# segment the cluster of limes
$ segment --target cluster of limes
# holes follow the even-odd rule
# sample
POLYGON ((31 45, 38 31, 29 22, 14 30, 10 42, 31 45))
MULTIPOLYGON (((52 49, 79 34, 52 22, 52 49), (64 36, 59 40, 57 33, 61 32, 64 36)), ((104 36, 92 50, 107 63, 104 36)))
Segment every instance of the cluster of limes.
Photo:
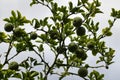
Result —
MULTIPOLYGON (((11 23, 6 23, 4 27, 4 29, 6 32, 10 32, 13 31, 14 36, 19 37, 24 36, 22 35, 26 32, 23 31, 25 30, 18 27, 15 28, 13 24, 11 23)), ((30 39, 35 40, 37 37, 37 33, 35 32, 31 32, 30 35, 30 39)))
POLYGON ((76 33, 78 36, 82 36, 85 35, 86 31, 84 27, 81 26, 83 22, 81 18, 79 17, 75 17, 73 20, 73 24, 76 28, 76 33))
POLYGON ((75 53, 76 57, 82 60, 86 60, 87 56, 86 51, 85 53, 84 49, 78 47, 77 43, 71 42, 68 46, 68 50, 73 53, 75 53))

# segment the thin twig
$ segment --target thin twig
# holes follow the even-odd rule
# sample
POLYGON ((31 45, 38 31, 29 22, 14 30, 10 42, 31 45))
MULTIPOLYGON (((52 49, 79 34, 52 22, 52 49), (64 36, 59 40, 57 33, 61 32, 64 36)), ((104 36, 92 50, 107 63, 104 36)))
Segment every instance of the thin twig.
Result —
POLYGON ((43 61, 48 68, 49 68, 49 65, 48 64, 42 57, 35 49, 32 50, 39 56, 42 61, 42 63, 43 61))
POLYGON ((9 45, 8 49, 6 53, 5 60, 3 64, 3 67, 7 62, 8 64, 8 57, 12 48, 12 45, 13 37, 12 37, 10 42, 9 45))

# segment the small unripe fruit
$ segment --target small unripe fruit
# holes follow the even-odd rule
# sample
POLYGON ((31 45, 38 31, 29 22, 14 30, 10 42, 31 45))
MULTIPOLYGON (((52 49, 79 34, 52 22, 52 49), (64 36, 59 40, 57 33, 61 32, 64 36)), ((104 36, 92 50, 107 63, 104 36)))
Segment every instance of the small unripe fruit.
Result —
POLYGON ((78 27, 76 31, 76 32, 78 36, 82 36, 85 35, 86 31, 84 27, 78 27))
POLYGON ((81 77, 86 77, 88 73, 88 70, 86 68, 82 67, 78 70, 78 75, 81 77))
POLYGON ((8 65, 9 70, 10 69, 13 70, 18 70, 19 66, 20 65, 16 62, 14 61, 12 62, 8 65))
POLYGON ((6 23, 4 27, 4 30, 8 32, 11 32, 12 31, 14 27, 12 23, 6 23))
POLYGON ((73 42, 68 45, 68 50, 71 52, 75 52, 77 50, 78 46, 76 43, 73 42))
POLYGON ((57 46, 57 51, 59 54, 64 53, 67 49, 65 47, 59 46, 58 48, 57 46))
POLYGON ((50 38, 53 39, 58 39, 59 36, 57 31, 52 30, 51 32, 50 30, 50 38))
POLYGON ((20 28, 16 28, 14 31, 14 35, 17 37, 21 37, 23 33, 23 30, 20 28))
POLYGON ((82 24, 82 19, 79 17, 75 17, 73 21, 73 25, 76 27, 80 27, 82 24))
POLYGON ((80 58, 82 60, 86 60, 87 56, 87 55, 83 49, 77 49, 75 53, 77 58, 80 58))
POLYGON ((88 49, 92 50, 93 48, 94 50, 94 42, 88 42, 87 45, 88 49))
POLYGON ((30 37, 33 41, 34 40, 37 38, 37 33, 33 32, 31 32, 30 37))

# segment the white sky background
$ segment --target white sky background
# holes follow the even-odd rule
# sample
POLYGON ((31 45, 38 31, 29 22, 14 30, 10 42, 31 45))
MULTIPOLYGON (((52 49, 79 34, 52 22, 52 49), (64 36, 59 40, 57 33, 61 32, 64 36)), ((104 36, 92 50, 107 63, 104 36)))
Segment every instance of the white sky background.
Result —
MULTIPOLYGON (((35 5, 32 7, 29 6, 29 5, 31 1, 32 0, 0 0, 0 31, 3 31, 4 23, 2 20, 3 19, 10 16, 11 14, 11 10, 16 10, 14 11, 18 10, 23 14, 21 15, 27 16, 25 17, 29 19, 36 18, 41 19, 45 17, 45 16, 49 16, 50 14, 47 8, 44 7, 40 5, 35 5)), ((115 63, 111 65, 109 69, 107 70, 103 69, 99 70, 104 73, 105 73, 105 80, 116 80, 120 79, 120 75, 119 77, 120 71, 120 50, 119 52, 120 45, 120 41, 119 43, 120 39, 119 37, 120 31, 120 20, 117 20, 113 28, 112 29, 113 34, 112 37, 106 38, 105 38, 107 45, 111 47, 116 50, 116 55, 114 59, 115 63), (102 71, 103 70, 105 71, 102 71)), ((104 27, 108 26, 107 20, 111 17, 109 15, 112 7, 113 8, 120 10, 120 3, 119 5, 120 1, 118 0, 100 0, 102 3, 101 9, 104 13, 105 14, 100 14, 96 16, 96 21, 100 21, 100 25, 102 25, 99 27, 104 27)), ((66 2, 70 0, 56 0, 60 3, 62 4, 66 4, 68 3, 66 2)), ((4 51, 5 50, 5 46, 2 46, 2 48, 0 44, 0 51, 4 51)), ((95 61, 93 60, 95 59, 90 59, 90 60, 89 62, 95 61)), ((71 77, 74 80, 74 79, 76 80, 76 79, 71 77)), ((74 0, 72 1, 76 1, 78 0, 74 0)), ((28 24, 27 28, 29 26, 28 24)), ((71 80, 70 78, 69 80, 71 80)))

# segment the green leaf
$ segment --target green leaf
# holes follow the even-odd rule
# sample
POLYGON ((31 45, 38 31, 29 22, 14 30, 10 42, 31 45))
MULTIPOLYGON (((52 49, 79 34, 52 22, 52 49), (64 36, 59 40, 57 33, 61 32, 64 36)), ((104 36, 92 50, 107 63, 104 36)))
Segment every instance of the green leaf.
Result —
POLYGON ((57 3, 55 3, 51 2, 52 9, 51 9, 53 14, 56 15, 57 9, 58 11, 58 7, 57 3))
POLYGON ((43 26, 46 26, 48 23, 47 19, 48 21, 48 17, 46 17, 43 21, 43 26))
POLYGON ((0 32, 0 43, 6 41, 4 40, 8 37, 7 36, 4 32, 0 32))
POLYGON ((76 7, 72 8, 70 12, 73 14, 74 14, 74 13, 79 11, 80 7, 76 7))
POLYGON ((32 21, 28 20, 25 20, 24 23, 30 23, 32 21))
POLYGON ((112 26, 113 25, 113 21, 109 20, 108 21, 109 25, 112 26))
POLYGON ((39 73, 35 71, 31 71, 31 72, 30 76, 33 77, 37 77, 35 76, 39 75, 39 73))
MULTIPOLYGON (((46 2, 50 3, 51 2, 54 0, 45 0, 46 2)), ((43 2, 44 0, 42 0, 43 2)))
POLYGON ((96 3, 96 7, 97 7, 101 6, 101 2, 98 1, 100 0, 96 0, 95 3, 96 3))
MULTIPOLYGON (((32 0, 32 3, 31 1, 30 6, 34 5, 35 3, 36 5, 36 0, 32 0)), ((43 1, 45 0, 40 0, 43 1)))
POLYGON ((21 19, 22 17, 21 13, 17 10, 17 15, 18 15, 17 19, 21 19))
POLYGON ((104 13, 98 8, 96 8, 95 13, 104 13))
POLYGON ((42 34, 38 37, 44 41, 48 40, 47 39, 47 35, 46 34, 42 34))
POLYGON ((98 51, 94 49, 92 51, 92 55, 95 56, 97 55, 98 51))
POLYGON ((19 73, 15 73, 12 77, 21 79, 21 74, 19 73))
POLYGON ((4 18, 6 19, 2 19, 7 22, 11 22, 9 18, 4 18))
POLYGON ((104 75, 99 73, 98 71, 94 70, 89 74, 91 75, 88 75, 89 79, 92 80, 104 80, 103 77, 104 79, 104 75))
POLYGON ((58 7, 57 3, 54 3, 54 8, 57 12, 58 7))
POLYGON ((43 2, 46 0, 41 0, 43 2))
POLYGON ((73 4, 70 0, 69 5, 69 10, 71 11, 73 7, 73 4))
POLYGON ((84 4, 88 2, 88 0, 82 0, 80 1, 84 4))
POLYGON ((16 13, 12 10, 11 12, 12 16, 16 19, 16 13))
POLYGON ((0 70, 4 67, 2 66, 4 65, 0 64, 0 70))
POLYGON ((94 28, 96 32, 97 31, 99 30, 99 22, 97 22, 94 28))
POLYGON ((44 65, 42 63, 38 63, 37 61, 38 60, 34 61, 34 66, 40 65, 44 65))
POLYGON ((15 18, 11 16, 10 19, 11 23, 14 23, 15 22, 15 18))
POLYGON ((34 28, 36 29, 40 27, 40 24, 38 20, 36 18, 35 20, 35 24, 34 28))
POLYGON ((20 65, 20 66, 26 68, 24 69, 28 69, 30 65, 29 64, 27 61, 23 61, 20 65))
POLYGON ((104 76, 104 74, 100 74, 102 75, 98 76, 98 80, 103 80, 104 76))
POLYGON ((111 16, 114 17, 116 17, 117 13, 115 9, 113 7, 112 9, 111 16))
POLYGON ((40 53, 41 52, 44 50, 43 45, 44 44, 40 44, 39 49, 40 53))
POLYGON ((77 6, 80 6, 82 3, 81 4, 80 0, 78 0, 77 6))
POLYGON ((26 73, 22 71, 23 80, 27 77, 26 73))

